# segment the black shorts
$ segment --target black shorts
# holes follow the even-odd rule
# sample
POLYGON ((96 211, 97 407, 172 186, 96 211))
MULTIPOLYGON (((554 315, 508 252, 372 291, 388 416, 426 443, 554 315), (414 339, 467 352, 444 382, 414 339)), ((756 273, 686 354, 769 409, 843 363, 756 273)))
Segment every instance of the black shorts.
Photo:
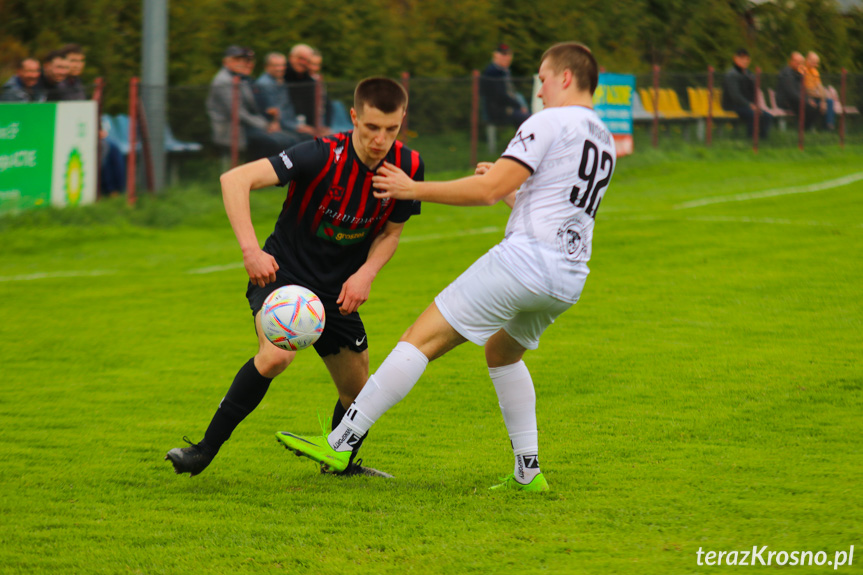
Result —
MULTIPOLYGON (((319 296, 324 306, 325 314, 325 326, 322 335, 313 345, 319 356, 323 357, 339 353, 341 348, 346 347, 355 352, 362 352, 368 348, 368 341, 363 322, 358 312, 343 316, 339 311, 339 307, 334 298, 319 296)), ((276 281, 261 288, 251 282, 248 285, 246 295, 254 318, 261 309, 264 301, 268 295, 278 288, 287 285, 303 285, 285 276, 279 269, 276 281)))

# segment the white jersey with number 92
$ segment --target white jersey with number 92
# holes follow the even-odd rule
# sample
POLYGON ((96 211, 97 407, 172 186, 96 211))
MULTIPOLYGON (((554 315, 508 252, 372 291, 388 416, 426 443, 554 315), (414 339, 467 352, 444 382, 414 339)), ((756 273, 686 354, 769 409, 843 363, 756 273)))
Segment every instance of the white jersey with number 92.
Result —
POLYGON ((505 265, 530 287, 563 300, 575 303, 589 269, 585 263, 590 259, 595 216, 612 176, 616 160, 615 144, 610 132, 592 109, 578 106, 548 108, 528 118, 521 126, 501 157, 520 162, 532 172, 518 192, 499 253, 505 265))

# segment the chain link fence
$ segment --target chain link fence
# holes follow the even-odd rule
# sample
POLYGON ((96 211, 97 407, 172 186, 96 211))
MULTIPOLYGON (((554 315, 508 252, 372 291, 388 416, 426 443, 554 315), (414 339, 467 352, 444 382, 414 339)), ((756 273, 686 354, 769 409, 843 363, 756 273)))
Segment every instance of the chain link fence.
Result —
MULTIPOLYGON (((725 71, 707 71, 703 73, 684 73, 665 72, 637 76, 633 105, 634 154, 649 147, 664 149, 727 147, 738 149, 788 149, 861 144, 863 140, 863 74, 822 74, 822 82, 830 91, 834 114, 828 123, 825 113, 804 126, 796 110, 780 110, 776 101, 778 78, 776 74, 759 74, 758 82, 763 99, 761 108, 772 115, 760 115, 760 123, 769 122, 769 132, 755 140, 737 114, 722 108, 722 79, 725 71)), ((456 78, 401 78, 410 95, 408 114, 400 138, 423 155, 429 174, 470 170, 476 161, 494 161, 517 130, 513 124, 494 125, 489 122, 485 113, 477 76, 456 78)), ((166 105, 165 147, 168 185, 178 186, 197 181, 216 181, 220 173, 233 164, 231 150, 213 143, 213 131, 206 107, 209 86, 176 86, 165 88, 141 87, 141 96, 164 98, 166 105)), ((324 82, 321 87, 330 105, 338 108, 343 127, 352 104, 354 82, 324 82)), ((529 106, 533 98, 534 78, 512 78, 512 85, 529 106)), ((104 109, 102 117, 109 122, 130 114, 127 109, 104 109)), ((238 149, 237 159, 240 163, 260 157, 254 149, 238 149)), ((106 83, 105 92, 129 89, 106 83)), ((112 136, 124 141, 129 136, 115 131, 112 136)), ((142 154, 137 166, 147 164, 142 154)), ((311 126, 315 119, 305 119, 311 126)))

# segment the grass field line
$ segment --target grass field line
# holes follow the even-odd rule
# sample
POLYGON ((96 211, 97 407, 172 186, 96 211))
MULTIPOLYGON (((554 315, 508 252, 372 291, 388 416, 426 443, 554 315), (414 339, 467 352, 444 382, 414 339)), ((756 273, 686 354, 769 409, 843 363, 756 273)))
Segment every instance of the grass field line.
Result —
MULTIPOLYGON (((401 238, 400 243, 406 243, 430 241, 444 239, 460 238, 464 236, 488 234, 501 232, 502 228, 494 225, 470 230, 465 230, 457 235, 449 234, 430 234, 418 236, 409 236, 401 238)), ((188 274, 206 274, 237 269, 244 266, 243 261, 233 263, 195 268, 187 271, 188 274)))
MULTIPOLYGON (((814 226, 815 227, 839 227, 839 224, 830 222, 816 221, 805 221, 775 218, 760 218, 741 216, 702 216, 698 217, 688 217, 684 219, 688 221, 719 222, 744 223, 753 223, 783 225, 814 226)), ((863 228, 863 224, 859 224, 853 227, 863 228)))
POLYGON ((241 261, 228 264, 210 266, 199 268, 195 268, 187 271, 188 274, 206 274, 236 269, 244 267, 244 263, 241 261))
MULTIPOLYGON (((749 223, 775 225, 806 226, 807 227, 845 227, 841 224, 831 222, 807 220, 797 220, 778 218, 741 216, 729 216, 718 215, 714 216, 693 216, 681 218, 680 220, 675 219, 672 221, 706 222, 731 223, 749 223)), ((651 221, 670 220, 669 216, 660 214, 624 215, 613 214, 610 219, 629 221, 651 221)), ((863 228, 863 224, 858 224, 853 228, 863 228)))
POLYGON ((673 209, 678 210, 699 207, 712 204, 721 203, 745 201, 792 194, 810 193, 844 186, 858 181, 863 180, 863 172, 858 172, 843 177, 802 186, 794 186, 733 195, 708 197, 690 201, 675 205, 673 209))
POLYGON ((46 272, 8 276, 0 276, 0 282, 28 281, 33 280, 56 278, 62 278, 87 277, 111 275, 117 272, 114 270, 80 270, 76 271, 66 271, 46 272))

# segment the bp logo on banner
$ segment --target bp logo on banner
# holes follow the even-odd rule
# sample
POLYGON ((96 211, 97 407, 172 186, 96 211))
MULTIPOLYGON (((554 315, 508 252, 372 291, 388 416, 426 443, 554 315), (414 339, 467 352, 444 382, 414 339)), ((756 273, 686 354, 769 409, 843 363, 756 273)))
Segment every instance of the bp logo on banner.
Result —
POLYGON ((83 188, 84 179, 83 164, 81 154, 77 148, 73 148, 70 153, 66 167, 64 186, 66 202, 70 205, 77 205, 81 199, 83 188))
POLYGON ((92 101, 28 104, 9 103, 0 104, 0 214, 50 205, 58 207, 94 202, 96 197, 96 178, 98 173, 96 103, 92 101))

